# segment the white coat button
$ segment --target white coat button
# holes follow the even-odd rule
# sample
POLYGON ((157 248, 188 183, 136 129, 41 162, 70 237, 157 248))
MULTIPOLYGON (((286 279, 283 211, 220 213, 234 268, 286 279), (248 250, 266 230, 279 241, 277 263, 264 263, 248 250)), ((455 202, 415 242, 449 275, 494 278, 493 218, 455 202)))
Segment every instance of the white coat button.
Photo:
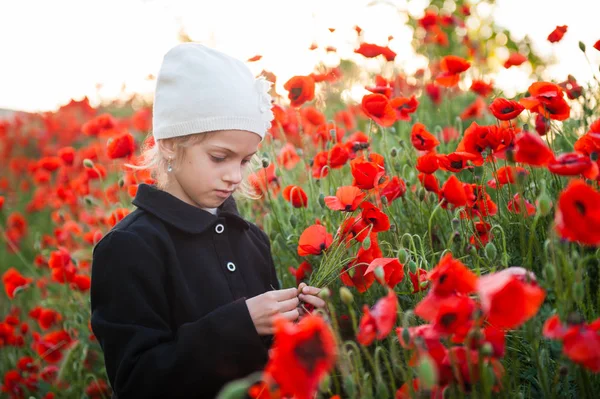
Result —
POLYGON ((230 272, 234 272, 236 269, 236 267, 234 263, 230 262, 227 263, 227 268, 230 272))
POLYGON ((224 230, 224 226, 221 224, 217 224, 215 228, 216 233, 221 234, 224 230))

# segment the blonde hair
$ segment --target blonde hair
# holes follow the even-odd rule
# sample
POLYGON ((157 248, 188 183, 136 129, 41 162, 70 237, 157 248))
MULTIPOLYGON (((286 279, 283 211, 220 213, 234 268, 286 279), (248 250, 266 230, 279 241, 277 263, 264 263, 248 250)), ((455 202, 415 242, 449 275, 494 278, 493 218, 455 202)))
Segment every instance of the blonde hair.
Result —
MULTIPOLYGON (((146 139, 141 150, 141 154, 135 165, 131 164, 125 164, 125 166, 135 170, 148 170, 155 181, 157 188, 164 190, 168 181, 168 160, 161 153, 158 143, 151 140, 146 139)), ((202 142, 217 132, 204 132, 199 133, 158 140, 165 143, 172 142, 175 153, 175 158, 172 164, 173 169, 181 166, 185 157, 187 148, 202 142)), ((245 169, 242 181, 235 193, 239 193, 243 197, 249 199, 259 199, 261 195, 248 180, 248 176, 260 169, 262 162, 256 153, 251 159, 248 165, 245 169)))

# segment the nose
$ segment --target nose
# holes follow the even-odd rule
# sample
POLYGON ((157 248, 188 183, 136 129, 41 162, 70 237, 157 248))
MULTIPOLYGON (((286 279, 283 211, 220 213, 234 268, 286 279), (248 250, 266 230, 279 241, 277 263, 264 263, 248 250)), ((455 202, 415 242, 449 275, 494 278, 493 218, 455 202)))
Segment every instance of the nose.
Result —
POLYGON ((234 164, 227 170, 227 173, 223 176, 223 180, 234 185, 238 185, 242 180, 242 169, 240 165, 234 164))

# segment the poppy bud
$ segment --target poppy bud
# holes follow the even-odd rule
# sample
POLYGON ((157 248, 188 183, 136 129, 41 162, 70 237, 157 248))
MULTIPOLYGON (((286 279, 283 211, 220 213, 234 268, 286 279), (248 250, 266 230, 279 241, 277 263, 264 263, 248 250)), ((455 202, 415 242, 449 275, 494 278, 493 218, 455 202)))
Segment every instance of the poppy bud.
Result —
POLYGON ((477 248, 476 250, 475 246, 470 245, 469 251, 467 252, 469 252, 471 256, 475 257, 477 254, 477 248))
POLYGON ((490 242, 486 244, 485 249, 485 254, 488 259, 488 260, 492 261, 496 258, 497 254, 497 250, 495 246, 492 242, 490 242))
POLYGON ((579 47, 581 51, 585 53, 586 49, 586 48, 585 44, 581 41, 579 41, 579 47))
POLYGON ((85 196, 84 198, 85 204, 89 206, 93 205, 93 199, 89 196, 85 196))
POLYGON ((83 160, 83 163, 84 167, 89 168, 93 168, 94 166, 94 165, 93 161, 88 158, 87 158, 83 160))
POLYGON ((269 159, 265 157, 266 158, 262 158, 262 166, 263 168, 267 168, 270 164, 270 163, 269 159))
POLYGON ((539 212, 542 216, 548 215, 552 208, 552 202, 550 198, 547 194, 544 189, 543 189, 536 201, 538 208, 537 208, 539 212))
POLYGON ((576 302, 576 303, 580 303, 583 301, 584 297, 584 290, 583 285, 580 281, 576 281, 573 285, 573 297, 576 302))
POLYGON ((415 262, 411 260, 408 264, 408 267, 411 273, 416 274, 417 270, 417 266, 415 262))
POLYGON ((356 393, 356 387, 353 376, 352 374, 348 374, 344 379, 344 384, 343 382, 344 387, 344 391, 348 394, 348 397, 354 397, 356 393))
POLYGON ((429 284, 429 281, 423 281, 419 283, 419 286, 420 290, 423 290, 427 288, 429 284))
POLYGON ((456 228, 460 226, 460 220, 457 218, 453 218, 451 222, 453 227, 456 228))
POLYGON ((552 263, 547 263, 544 268, 544 273, 546 280, 550 283, 554 282, 556 277, 556 271, 552 263))
POLYGON ((426 354, 422 354, 420 357, 419 362, 417 366, 417 375, 422 388, 429 390, 433 388, 437 383, 438 377, 437 368, 434 363, 430 355, 426 354))
POLYGON ((486 342, 482 345, 481 350, 481 354, 484 356, 488 357, 493 355, 493 346, 488 342, 486 342))
POLYGON ((219 398, 224 399, 240 399, 245 397, 247 392, 251 385, 249 381, 245 379, 239 379, 226 384, 219 394, 219 398))
POLYGON ((390 152, 390 156, 392 157, 396 157, 398 154, 398 150, 394 147, 393 147, 390 152))
POLYGON ((387 206, 388 205, 388 201, 387 197, 383 196, 382 198, 381 196, 381 200, 382 204, 387 206))
POLYGON ((385 275, 385 271, 384 273, 383 267, 380 266, 375 268, 374 273, 376 277, 379 281, 384 281, 385 275))
POLYGON ((331 383, 331 379, 329 375, 328 374, 324 376, 319 385, 319 391, 325 393, 329 391, 331 383))
POLYGON ((295 228, 297 225, 297 218, 295 214, 292 214, 290 217, 290 225, 295 228))
POLYGON ((418 189, 418 197, 420 201, 422 201, 424 200, 426 195, 426 190, 422 187, 418 189))
POLYGON ((325 300, 329 299, 331 295, 331 291, 326 287, 325 287, 321 289, 318 295, 320 298, 325 300))
POLYGON ((526 122, 525 124, 523 124, 522 130, 525 132, 529 132, 529 126, 526 122))
POLYGON ((364 250, 368 250, 369 249, 371 245, 371 241, 370 237, 366 237, 362 243, 362 247, 364 250))
POLYGON ((408 329, 409 328, 403 328, 402 333, 402 338, 404 342, 406 345, 410 345, 410 333, 408 329))
POLYGON ((398 257, 399 261, 401 264, 405 264, 408 259, 408 252, 403 248, 401 248, 398 252, 398 257))
POLYGON ((124 179, 120 178, 118 181, 118 185, 121 189, 125 184, 124 179))
POLYGON ((514 150, 510 148, 508 149, 507 149, 505 154, 506 156, 506 160, 510 162, 510 163, 514 163, 515 161, 514 150))
POLYGON ((318 199, 318 201, 321 207, 324 208, 326 207, 324 206, 326 206, 324 201, 325 195, 322 193, 320 193, 318 199))
POLYGON ((390 224, 390 229, 388 229, 392 232, 395 232, 397 229, 396 224, 390 224))
POLYGON ((339 291, 341 300, 344 304, 349 305, 353 303, 354 297, 353 299, 353 295, 351 292, 348 288, 343 286, 342 288, 341 286, 339 291))
POLYGON ((596 161, 597 161, 599 157, 597 151, 596 153, 595 151, 590 154, 590 159, 595 162, 596 161))

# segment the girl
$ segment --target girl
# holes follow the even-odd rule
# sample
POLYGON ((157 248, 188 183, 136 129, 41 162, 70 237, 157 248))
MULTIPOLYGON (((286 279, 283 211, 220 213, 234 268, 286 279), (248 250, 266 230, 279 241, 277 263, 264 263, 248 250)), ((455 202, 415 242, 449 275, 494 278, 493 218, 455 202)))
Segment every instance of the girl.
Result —
POLYGON ((227 382, 262 369, 266 363, 276 316, 295 321, 304 315, 298 307, 301 302, 324 308, 324 303, 317 295, 320 289, 303 284, 298 288, 280 289, 274 266, 268 236, 256 226, 242 218, 231 195, 238 188, 243 191, 243 175, 273 119, 268 81, 256 79, 242 62, 200 44, 184 43, 170 50, 164 57, 158 76, 154 100, 153 133, 156 144, 143 154, 144 164, 155 173, 156 186, 141 184, 132 203, 138 208, 113 228, 94 248, 91 293, 91 326, 103 350, 107 373, 116 398, 180 397, 213 398, 227 382))

